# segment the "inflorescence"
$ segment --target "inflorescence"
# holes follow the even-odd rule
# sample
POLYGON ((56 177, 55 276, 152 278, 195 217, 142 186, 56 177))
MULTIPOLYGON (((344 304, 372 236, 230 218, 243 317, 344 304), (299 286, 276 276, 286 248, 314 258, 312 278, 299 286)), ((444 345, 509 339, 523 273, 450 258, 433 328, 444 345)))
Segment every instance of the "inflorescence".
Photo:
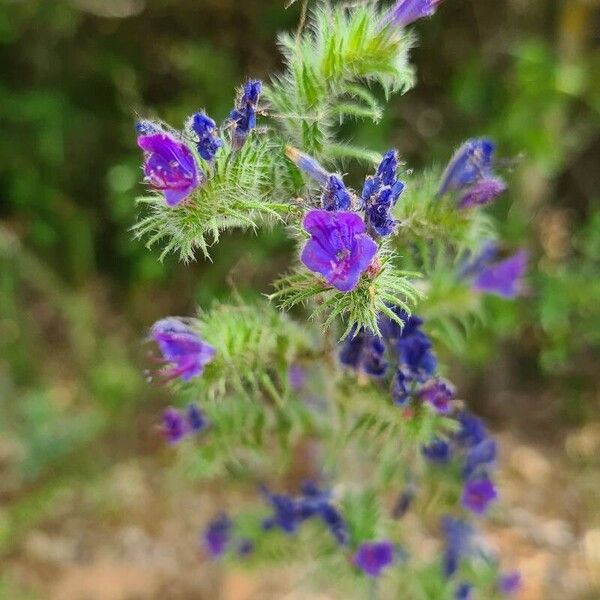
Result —
MULTIPOLYGON (((460 505, 455 507, 461 516, 445 515, 440 522, 444 543, 440 572, 450 581, 456 600, 472 599, 473 583, 459 579, 462 563, 475 549, 475 527, 466 517, 483 515, 498 495, 493 481, 498 447, 482 421, 464 409, 452 384, 441 376, 431 340, 425 331, 425 320, 391 305, 389 293, 373 311, 373 329, 354 326, 338 348, 339 363, 348 371, 355 372, 387 395, 390 406, 408 419, 420 412, 443 424, 431 440, 420 448, 422 461, 432 473, 460 472, 460 505)), ((406 184, 400 179, 398 151, 391 149, 383 155, 373 175, 367 176, 359 194, 347 187, 341 174, 329 172, 313 157, 295 148, 285 147, 285 155, 318 186, 318 197, 308 200, 301 224, 305 235, 299 261, 316 276, 317 286, 347 294, 361 286, 371 292, 370 283, 382 270, 382 258, 389 256, 389 238, 400 228, 393 211, 401 200, 406 184)), ((233 109, 220 127, 204 110, 191 115, 181 133, 151 119, 137 122, 138 145, 144 151, 144 180, 155 191, 163 194, 169 208, 199 199, 197 192, 218 170, 220 157, 239 153, 256 127, 263 84, 257 80, 248 80, 238 95, 233 109)), ((388 539, 353 539, 350 525, 330 492, 307 480, 296 495, 276 493, 263 485, 260 490, 269 512, 260 523, 256 540, 238 534, 235 521, 223 512, 208 524, 201 538, 201 548, 214 559, 232 553, 240 557, 250 556, 260 545, 262 537, 277 531, 293 536, 309 521, 324 529, 353 566, 369 578, 378 578, 399 559, 402 550, 388 539)), ((489 139, 468 139, 452 157, 440 181, 437 198, 457 194, 456 209, 463 210, 487 205, 506 191, 506 183, 494 173, 495 144, 489 139)), ((188 383, 201 376, 222 349, 211 346, 202 338, 195 322, 169 317, 155 323, 149 335, 160 349, 158 379, 188 383)), ((461 264, 455 275, 458 280, 467 282, 474 291, 512 298, 522 292, 528 254, 522 250, 499 261, 497 244, 491 241, 461 264)), ((169 445, 204 433, 209 427, 208 419, 195 403, 183 410, 166 408, 160 429, 169 445)), ((418 19, 433 15, 442 0, 398 0, 375 27, 387 33, 389 26, 400 30, 418 19)), ((411 478, 392 509, 391 517, 399 520, 412 508, 419 493, 419 482, 411 478)), ((287 373, 287 385, 297 393, 304 388, 308 374, 304 367, 292 362, 287 373)), ((518 572, 502 574, 495 585, 505 595, 515 594, 521 582, 518 572)))

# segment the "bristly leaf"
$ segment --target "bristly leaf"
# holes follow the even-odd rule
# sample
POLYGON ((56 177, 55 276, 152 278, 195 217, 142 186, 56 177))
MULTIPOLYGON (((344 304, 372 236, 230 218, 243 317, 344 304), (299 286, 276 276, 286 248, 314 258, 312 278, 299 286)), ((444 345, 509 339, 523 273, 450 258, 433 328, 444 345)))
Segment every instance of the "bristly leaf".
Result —
POLYGON ((284 162, 282 147, 259 136, 252 136, 239 153, 223 152, 218 155, 214 168, 206 166, 209 175, 203 184, 188 201, 176 207, 167 206, 162 196, 156 195, 140 198, 138 202, 146 206, 148 213, 133 228, 136 238, 146 238, 148 248, 162 240, 167 240, 160 258, 171 252, 178 253, 181 260, 187 262, 194 259, 196 250, 200 250, 205 257, 209 257, 209 246, 218 241, 221 230, 232 228, 255 228, 265 219, 275 220, 290 211, 289 204, 272 201, 282 183, 282 170, 276 161, 284 162))
POLYGON ((312 318, 321 318, 323 329, 329 329, 338 318, 345 327, 342 339, 355 327, 368 329, 379 334, 378 318, 382 313, 402 324, 397 315, 389 307, 398 307, 410 314, 413 307, 422 294, 410 280, 419 277, 418 273, 397 270, 393 265, 394 255, 383 250, 381 269, 374 277, 363 276, 354 290, 346 293, 337 290, 302 267, 275 282, 276 291, 269 296, 270 300, 275 300, 280 308, 287 311, 299 304, 306 304, 310 300, 314 302, 312 318))
MULTIPOLYGON (((375 122, 379 121, 382 111, 378 101, 366 86, 376 83, 382 86, 387 96, 393 92, 406 92, 414 83, 414 72, 408 61, 408 53, 415 39, 403 29, 383 26, 383 14, 373 2, 351 6, 333 6, 327 2, 320 2, 312 12, 304 34, 300 36, 284 34, 278 39, 285 61, 285 71, 265 88, 265 96, 286 140, 326 163, 332 159, 331 147, 337 144, 338 151, 346 146, 335 139, 335 128, 344 117, 369 118, 375 122)), ((365 158, 365 150, 356 149, 349 156, 365 158)))

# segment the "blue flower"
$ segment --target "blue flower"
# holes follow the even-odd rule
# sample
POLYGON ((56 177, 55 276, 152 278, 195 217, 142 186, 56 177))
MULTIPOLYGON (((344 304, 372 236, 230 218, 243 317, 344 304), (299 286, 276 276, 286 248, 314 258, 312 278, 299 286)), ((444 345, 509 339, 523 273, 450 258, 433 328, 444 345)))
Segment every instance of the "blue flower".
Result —
POLYGON ((199 433, 205 429, 208 425, 205 417, 198 406, 194 404, 189 404, 186 410, 186 416, 191 432, 195 433, 199 433))
POLYGON ((398 0, 395 5, 391 8, 389 15, 388 13, 387 21, 392 23, 397 26, 401 27, 405 27, 410 24, 419 19, 432 16, 435 12, 442 0, 398 0))
POLYGON ((467 448, 476 446, 487 438, 488 432, 482 420, 463 410, 458 416, 458 421, 460 425, 460 429, 455 437, 457 443, 467 448))
POLYGON ((505 298, 514 298, 522 291, 522 279, 527 269, 527 263, 528 255, 526 251, 521 250, 510 257, 486 267, 476 276, 473 282, 473 289, 480 292, 495 294, 505 298))
POLYGON ((463 189, 491 175, 495 148, 495 143, 488 139, 470 139, 463 143, 451 159, 442 177, 438 195, 442 196, 450 191, 463 189))
POLYGON ((492 438, 488 437, 475 446, 471 447, 467 453, 463 469, 463 476, 466 478, 471 478, 474 474, 482 469, 487 470, 491 464, 493 464, 496 458, 497 450, 496 443, 492 438))
POLYGON ((183 143, 167 132, 158 132, 148 135, 139 135, 138 140, 138 145, 144 152, 145 158, 144 169, 145 179, 151 187, 164 193, 165 199, 169 206, 175 206, 188 198, 201 184, 204 177, 191 150, 183 143))
POLYGON ((271 505, 274 512, 272 516, 263 521, 263 529, 267 531, 276 528, 280 529, 289 534, 295 533, 301 520, 300 507, 296 500, 289 496, 282 494, 273 494, 266 488, 262 488, 263 494, 271 505))
POLYGON ((344 341, 339 354, 340 362, 345 366, 360 370, 374 377, 383 377, 386 373, 388 364, 385 358, 385 346, 383 340, 369 331, 362 329, 357 332, 354 328, 344 341))
POLYGON ((352 197, 340 176, 333 174, 329 176, 329 177, 322 196, 322 205, 325 210, 331 211, 350 210, 352 203, 352 197))
POLYGON ((361 570, 368 576, 373 577, 378 577, 385 568, 391 565, 394 559, 394 548, 391 542, 387 541, 378 541, 376 542, 364 542, 359 546, 354 558, 354 565, 361 570))
POLYGON ((203 536, 204 545, 209 554, 214 558, 218 558, 225 552, 230 541, 232 525, 231 521, 227 515, 223 514, 208 524, 203 536))
POLYGON ((442 379, 438 378, 427 381, 419 391, 418 395, 421 400, 430 404, 439 414, 447 414, 451 411, 452 405, 452 401, 455 397, 455 392, 450 383, 442 379))
POLYGON ((473 585, 467 582, 461 582, 457 587, 455 593, 455 600, 473 600, 472 590, 473 592, 473 585))
POLYGON ((287 157, 301 170, 317 181, 322 187, 326 187, 329 181, 331 175, 320 163, 310 156, 290 146, 286 146, 285 151, 287 157))
POLYGON ((342 292, 347 292, 352 290, 356 287, 361 276, 368 268, 377 252, 377 244, 365 233, 365 224, 358 214, 351 212, 331 212, 323 210, 311 210, 305 217, 303 225, 305 230, 311 235, 311 239, 306 243, 301 255, 301 260, 310 270, 322 274, 331 285, 342 292))
POLYGON ((412 316, 405 319, 405 326, 396 344, 396 348, 398 352, 400 365, 418 381, 424 381, 434 374, 437 367, 437 361, 432 350, 432 344, 429 338, 419 327, 424 322, 418 317, 412 316))
POLYGON ((151 336, 160 348, 164 361, 170 365, 158 372, 167 380, 178 378, 187 381, 202 374, 205 365, 213 359, 216 353, 215 349, 203 341, 197 333, 178 319, 169 317, 156 322, 152 327, 151 336))
POLYGON ((257 80, 249 80, 245 85, 241 96, 236 103, 235 107, 231 112, 228 119, 233 128, 232 139, 232 145, 234 149, 239 149, 243 146, 250 131, 256 128, 256 115, 257 107, 262 87, 262 82, 257 80))
POLYGON ((439 438, 436 438, 429 444, 422 447, 421 451, 424 457, 430 462, 442 465, 448 464, 452 458, 453 452, 452 448, 449 442, 446 441, 439 438))
POLYGON ((410 399, 412 391, 413 378, 406 374, 405 370, 401 368, 398 368, 392 381, 391 392, 392 399, 395 404, 402 406, 407 403, 410 399))
POLYGON ((483 514, 487 509, 490 503, 494 501, 497 497, 497 491, 492 481, 486 477, 483 478, 468 480, 465 484, 461 501, 464 507, 479 515, 483 514))
POLYGON ((396 227, 396 222, 391 216, 391 210, 396 204, 405 187, 404 183, 395 178, 398 165, 398 159, 396 150, 390 150, 384 156, 374 176, 366 179, 363 188, 361 197, 365 214, 365 220, 369 232, 382 236, 390 235, 396 227))
POLYGON ((443 562, 444 575, 448 578, 455 574, 459 567, 462 557, 471 552, 471 542, 473 534, 473 530, 470 524, 463 520, 452 517, 447 515, 442 518, 441 524, 445 539, 445 548, 443 562))
POLYGON ((196 145, 199 153, 202 158, 208 161, 213 160, 217 152, 223 145, 223 141, 218 137, 218 133, 215 121, 203 112, 198 112, 193 115, 190 120, 190 127, 197 137, 196 145))

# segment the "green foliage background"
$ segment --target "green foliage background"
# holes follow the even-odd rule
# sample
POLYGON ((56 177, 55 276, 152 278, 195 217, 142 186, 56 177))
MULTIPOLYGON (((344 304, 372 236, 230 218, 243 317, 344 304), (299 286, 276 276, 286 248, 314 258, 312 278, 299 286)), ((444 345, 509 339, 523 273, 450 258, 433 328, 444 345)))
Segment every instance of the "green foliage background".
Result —
MULTIPOLYGON (((159 263, 160 247, 149 253, 130 233, 138 211, 132 199, 142 191, 140 161, 132 125, 137 115, 156 116, 175 124, 202 106, 219 120, 226 116, 236 87, 246 76, 265 77, 282 66, 274 42, 277 32, 295 29, 301 9, 299 1, 284 11, 282 0, 5 0, 0 3, 0 475, 0 557, 13 551, 22 533, 42 519, 55 493, 77 479, 96 476, 103 468, 124 457, 156 452, 158 444, 151 425, 167 399, 162 390, 144 384, 143 369, 148 366, 141 338, 148 325, 166 314, 192 314, 198 304, 205 308, 235 291, 243 298, 270 291, 269 282, 286 270, 294 249, 281 230, 227 234, 209 261, 183 266, 170 257, 159 263)), ((466 398, 500 425, 557 436, 593 417, 597 411, 600 261, 600 57, 593 27, 599 23, 598 3, 591 0, 479 2, 446 0, 436 17, 416 26, 420 39, 413 55, 418 72, 418 85, 405 96, 395 97, 379 124, 344 122, 345 137, 372 149, 398 148, 409 170, 443 164, 463 138, 486 134, 497 139, 501 155, 510 159, 510 196, 493 206, 506 238, 518 246, 524 239, 532 257, 528 296, 513 304, 489 297, 484 304, 488 324, 473 323, 467 341, 452 332, 433 329, 453 363, 471 367, 463 377, 466 398), (506 388, 526 391, 528 402, 522 406, 502 406, 494 398, 499 368, 506 388)))

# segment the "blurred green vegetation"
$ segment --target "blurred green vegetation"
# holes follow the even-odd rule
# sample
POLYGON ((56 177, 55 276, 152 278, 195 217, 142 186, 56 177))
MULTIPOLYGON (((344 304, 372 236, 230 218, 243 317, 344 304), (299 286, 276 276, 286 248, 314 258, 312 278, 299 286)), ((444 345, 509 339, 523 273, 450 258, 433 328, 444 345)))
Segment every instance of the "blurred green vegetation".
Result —
MULTIPOLYGON (((301 3, 284 10, 282 0, 5 0, 0 5, 0 423, 0 556, 11 551, 23 531, 42 519, 58 489, 129 454, 149 452, 157 445, 152 429, 154 416, 165 401, 162 390, 144 385, 143 331, 164 314, 188 314, 235 289, 243 295, 264 291, 275 275, 285 269, 290 250, 281 231, 227 236, 214 254, 214 262, 183 267, 170 258, 162 264, 129 233, 138 213, 133 200, 141 190, 140 159, 133 128, 136 115, 160 117, 176 125, 202 106, 219 119, 228 114, 235 87, 247 76, 264 77, 278 68, 275 33, 296 26, 301 3)), ((458 358, 480 368, 469 384, 482 409, 517 426, 531 427, 530 417, 545 406, 540 399, 522 413, 486 406, 489 375, 503 359, 511 364, 507 386, 523 387, 541 398, 542 390, 553 390, 556 401, 552 431, 587 420, 593 413, 597 385, 600 279, 600 56, 597 37, 598 3, 592 0, 480 2, 447 0, 435 18, 417 25, 421 41, 414 54, 420 84, 405 96, 394 99, 379 128, 363 124, 345 133, 363 144, 382 151, 394 144, 411 170, 446 161, 460 140, 485 133, 495 138, 510 173, 511 193, 493 207, 509 245, 526 245, 531 253, 530 294, 513 305, 491 297, 487 303, 491 324, 479 327, 458 358)), ((0 578, 0 591, 11 584, 0 578)))

